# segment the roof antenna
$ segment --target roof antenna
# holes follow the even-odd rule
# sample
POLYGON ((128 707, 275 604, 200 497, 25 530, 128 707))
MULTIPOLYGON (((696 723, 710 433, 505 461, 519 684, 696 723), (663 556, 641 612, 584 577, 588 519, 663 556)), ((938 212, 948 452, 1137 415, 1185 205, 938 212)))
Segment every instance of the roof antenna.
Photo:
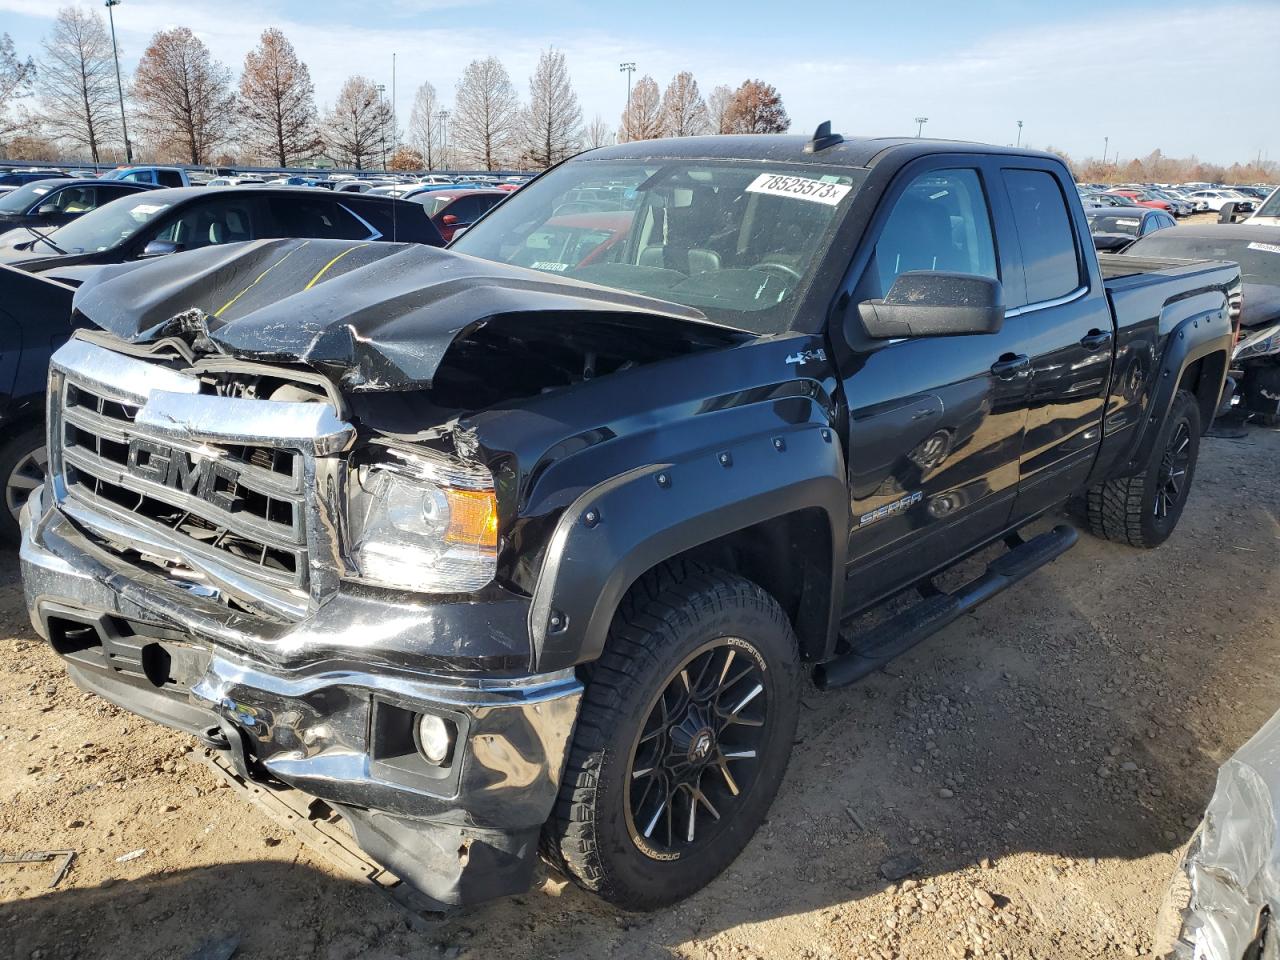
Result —
POLYGON ((832 134, 830 121, 823 121, 816 129, 811 140, 803 148, 805 153, 815 153, 844 142, 844 138, 839 134, 832 134))

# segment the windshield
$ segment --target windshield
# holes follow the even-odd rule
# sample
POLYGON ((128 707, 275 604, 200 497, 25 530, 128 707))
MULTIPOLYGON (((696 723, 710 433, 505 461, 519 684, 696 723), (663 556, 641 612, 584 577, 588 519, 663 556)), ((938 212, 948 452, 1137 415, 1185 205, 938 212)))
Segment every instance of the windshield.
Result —
POLYGON ((1141 222, 1139 217, 1129 216, 1122 214, 1093 214, 1088 217, 1091 234, 1122 235, 1136 237, 1141 222))
POLYGON ((436 194, 432 192, 424 192, 413 195, 410 199, 422 205, 426 210, 427 216, 434 216, 454 200, 453 196, 436 194))
MULTIPOLYGON (((1157 257, 1232 261, 1240 264, 1244 282, 1280 285, 1280 237, 1269 236, 1266 240, 1236 239, 1171 235, 1171 230, 1157 232, 1135 243, 1126 250, 1126 254, 1157 257)), ((1260 232, 1274 233, 1266 228, 1253 227, 1260 232)))
POLYGON ((148 191, 114 200, 49 234, 50 240, 67 253, 95 252, 107 249, 134 235, 140 228, 170 207, 171 203, 158 199, 148 191))
POLYGON ((1280 217, 1280 188, 1278 188, 1257 211, 1256 216, 1265 217, 1280 217))
POLYGON ((0 213, 13 214, 19 214, 24 213, 44 195, 48 193, 58 185, 56 181, 41 180, 32 182, 0 196, 0 213))
POLYGON ((866 176, 865 171, 805 164, 652 159, 648 160, 581 160, 564 164, 513 195, 451 245, 459 252, 667 300, 698 309, 715 322, 758 333, 774 333, 789 329, 838 221, 866 176))

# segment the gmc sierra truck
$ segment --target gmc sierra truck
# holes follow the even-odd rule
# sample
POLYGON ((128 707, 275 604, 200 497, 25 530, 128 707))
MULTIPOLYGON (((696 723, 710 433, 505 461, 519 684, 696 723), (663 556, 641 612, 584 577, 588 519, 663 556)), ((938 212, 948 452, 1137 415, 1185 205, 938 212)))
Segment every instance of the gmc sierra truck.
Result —
POLYGON ((321 798, 345 816, 364 850, 440 904, 466 904, 524 889, 539 850, 579 883, 627 909, 655 908, 691 894, 727 867, 765 816, 787 765, 806 670, 823 688, 852 682, 1068 549, 1077 535, 1065 522, 1024 539, 1018 530, 1068 503, 1093 533, 1132 547, 1156 547, 1177 525, 1226 372, 1241 281, 1235 264, 1096 257, 1069 170, 1052 154, 921 139, 843 139, 824 124, 813 137, 749 136, 634 142, 592 151, 555 167, 496 207, 445 251, 419 245, 279 238, 219 246, 99 270, 74 293, 76 335, 51 359, 47 479, 22 512, 21 562, 31 618, 81 687, 226 752, 243 777, 321 798), (972 582, 945 592, 934 576, 988 545, 994 558, 972 582), (841 628, 891 597, 895 603, 873 628, 841 628))

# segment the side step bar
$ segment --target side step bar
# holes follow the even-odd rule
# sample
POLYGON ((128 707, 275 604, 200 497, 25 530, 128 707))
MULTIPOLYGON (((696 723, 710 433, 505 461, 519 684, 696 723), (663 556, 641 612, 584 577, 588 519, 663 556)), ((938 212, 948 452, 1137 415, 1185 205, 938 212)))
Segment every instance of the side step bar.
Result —
POLYGON ((952 593, 931 592, 918 603, 855 638, 850 651, 816 667, 814 681, 823 690, 848 685, 869 675, 980 604, 1063 554, 1076 543, 1079 533, 1071 526, 1059 525, 1024 542, 1014 534, 1006 540, 1012 549, 990 563, 982 575, 952 593))

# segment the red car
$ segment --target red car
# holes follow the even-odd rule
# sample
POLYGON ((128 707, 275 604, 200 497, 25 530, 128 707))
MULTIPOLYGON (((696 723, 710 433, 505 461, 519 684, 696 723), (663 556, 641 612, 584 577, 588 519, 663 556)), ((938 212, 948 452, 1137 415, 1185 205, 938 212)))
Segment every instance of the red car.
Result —
POLYGON ((1133 190, 1118 189, 1106 191, 1107 194, 1127 198, 1137 205, 1140 206, 1163 210, 1172 214, 1175 212, 1172 204, 1139 191, 1133 190))
POLYGON ((508 196, 508 192, 488 188, 476 189, 460 188, 445 190, 429 190, 408 194, 405 198, 421 204, 426 208, 428 216, 436 226, 447 244, 453 239, 457 231, 470 226, 491 208, 508 196))

